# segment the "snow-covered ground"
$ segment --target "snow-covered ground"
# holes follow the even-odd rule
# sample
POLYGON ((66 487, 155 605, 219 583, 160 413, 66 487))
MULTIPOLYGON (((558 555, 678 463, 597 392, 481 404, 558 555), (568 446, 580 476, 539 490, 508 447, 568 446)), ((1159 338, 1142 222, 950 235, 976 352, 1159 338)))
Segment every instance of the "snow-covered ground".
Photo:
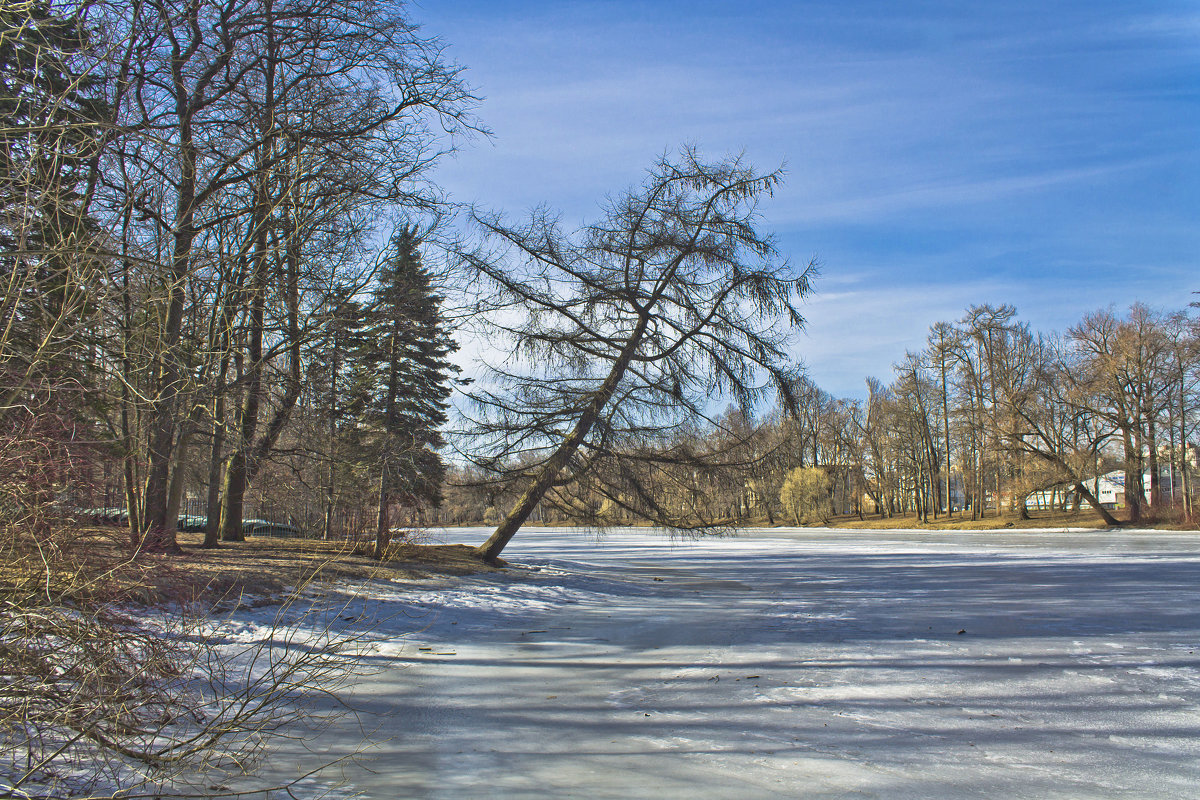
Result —
MULTIPOLYGON (((572 530, 522 530, 504 554, 514 569, 415 587, 375 583, 342 614, 348 627, 375 625, 374 674, 358 681, 350 699, 362 713, 269 760, 275 773, 352 752, 365 724, 378 742, 363 759, 306 784, 309 792, 343 781, 333 795, 373 798, 1088 798, 1197 798, 1200 785, 1200 535, 1164 533, 993 532, 968 534, 774 529, 721 540, 677 541, 646 531, 620 529, 602 538, 572 530)), ((486 530, 440 531, 442 541, 478 543, 486 530)), ((251 629, 260 611, 243 612, 251 629)))

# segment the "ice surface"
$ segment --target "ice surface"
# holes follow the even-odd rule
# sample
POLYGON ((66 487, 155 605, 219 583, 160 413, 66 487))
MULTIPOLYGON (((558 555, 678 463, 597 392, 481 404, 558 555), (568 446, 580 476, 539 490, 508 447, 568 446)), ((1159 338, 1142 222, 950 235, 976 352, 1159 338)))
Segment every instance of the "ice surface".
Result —
MULTIPOLYGON (((514 569, 414 587, 379 582, 352 599, 339 620, 349 630, 373 627, 372 669, 348 698, 361 712, 301 746, 288 744, 267 766, 280 775, 353 752, 366 725, 376 742, 364 757, 301 787, 311 796, 386 798, 1089 798, 1196 798, 1200 792, 1200 536, 1157 532, 1048 532, 928 533, 773 529, 721 540, 677 541, 645 530, 620 530, 601 538, 570 529, 526 529, 504 551, 514 569)), ((443 541, 478 543, 486 530, 441 531, 443 541)), ((268 609, 237 613, 249 632, 268 609)))

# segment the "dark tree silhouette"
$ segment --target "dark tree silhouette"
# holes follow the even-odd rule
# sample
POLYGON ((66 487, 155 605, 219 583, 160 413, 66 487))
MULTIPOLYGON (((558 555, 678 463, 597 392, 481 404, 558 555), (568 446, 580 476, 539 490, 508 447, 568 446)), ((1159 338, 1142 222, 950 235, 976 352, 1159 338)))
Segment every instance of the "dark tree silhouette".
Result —
POLYGON ((364 421, 374 433, 374 454, 379 481, 375 558, 383 558, 390 538, 390 510, 393 503, 414 509, 439 506, 445 469, 437 450, 445 444, 439 429, 447 420, 448 400, 457 368, 446 359, 458 348, 448 334, 438 309, 443 299, 433 291, 430 275, 422 264, 416 227, 405 226, 392 237, 388 259, 382 267, 362 328, 363 347, 358 362, 364 421))

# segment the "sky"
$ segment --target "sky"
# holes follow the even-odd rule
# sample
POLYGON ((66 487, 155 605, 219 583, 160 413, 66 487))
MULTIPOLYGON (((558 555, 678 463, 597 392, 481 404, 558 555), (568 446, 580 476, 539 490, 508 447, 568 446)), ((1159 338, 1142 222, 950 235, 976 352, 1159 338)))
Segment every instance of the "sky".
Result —
POLYGON ((762 206, 763 228, 774 232, 782 253, 799 268, 815 257, 822 272, 804 309, 808 323, 793 350, 818 385, 837 396, 862 397, 866 375, 892 380, 891 365, 922 346, 931 323, 960 318, 969 305, 1010 303, 1039 331, 1063 331, 1091 311, 1141 302, 1170 312, 1185 307, 1200 284, 1200 1, 964 2, 953 1, 697 2, 425 0, 411 8, 411 17, 447 45, 446 56, 466 67, 465 79, 484 98, 478 114, 494 135, 468 142, 434 176, 454 199, 518 215, 538 205, 558 209, 569 228, 594 220, 605 197, 639 182, 656 157, 690 143, 711 159, 738 152, 762 170, 785 166, 787 183, 762 206))

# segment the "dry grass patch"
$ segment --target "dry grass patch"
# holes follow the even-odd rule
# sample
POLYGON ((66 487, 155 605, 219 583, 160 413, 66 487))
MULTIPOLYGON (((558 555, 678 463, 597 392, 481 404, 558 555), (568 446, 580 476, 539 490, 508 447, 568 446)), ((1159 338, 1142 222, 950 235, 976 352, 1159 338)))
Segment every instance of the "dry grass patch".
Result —
POLYGON ((312 581, 391 579, 419 581, 439 577, 494 571, 498 568, 481 562, 471 546, 423 544, 399 542, 390 547, 387 560, 381 562, 369 557, 370 549, 346 542, 260 537, 248 537, 245 542, 230 542, 213 549, 201 548, 202 534, 180 534, 181 554, 143 553, 130 559, 124 532, 118 528, 78 528, 67 547, 60 542, 54 554, 42 554, 28 544, 0 561, 0 596, 42 595, 45 600, 89 595, 95 600, 154 604, 213 605, 225 598, 243 596, 258 604, 280 601, 290 588, 312 581))
POLYGON ((158 597, 171 598, 185 595, 197 600, 236 596, 252 597, 255 604, 275 601, 290 588, 315 579, 324 581, 385 579, 419 581, 433 578, 496 571, 496 567, 484 564, 469 546, 404 543, 393 543, 386 560, 378 561, 369 556, 370 548, 348 542, 328 542, 319 540, 249 537, 243 542, 228 542, 215 549, 201 549, 202 535, 181 533, 179 541, 184 548, 183 555, 142 557, 152 559, 159 565, 152 590, 158 597))
MULTIPOLYGON (((1085 530, 1108 529, 1101 516, 1091 509, 1074 513, 1042 512, 1031 512, 1029 519, 1021 519, 1016 513, 1005 513, 996 517, 992 511, 985 518, 972 520, 969 514, 956 513, 951 517, 942 516, 923 525, 915 515, 884 518, 869 515, 864 521, 855 516, 839 516, 829 520, 828 527, 853 529, 977 531, 1013 529, 1058 529, 1067 528, 1085 530)), ((1146 522, 1137 526, 1169 530, 1195 530, 1195 525, 1187 526, 1175 521, 1162 521, 1155 523, 1146 522)))

